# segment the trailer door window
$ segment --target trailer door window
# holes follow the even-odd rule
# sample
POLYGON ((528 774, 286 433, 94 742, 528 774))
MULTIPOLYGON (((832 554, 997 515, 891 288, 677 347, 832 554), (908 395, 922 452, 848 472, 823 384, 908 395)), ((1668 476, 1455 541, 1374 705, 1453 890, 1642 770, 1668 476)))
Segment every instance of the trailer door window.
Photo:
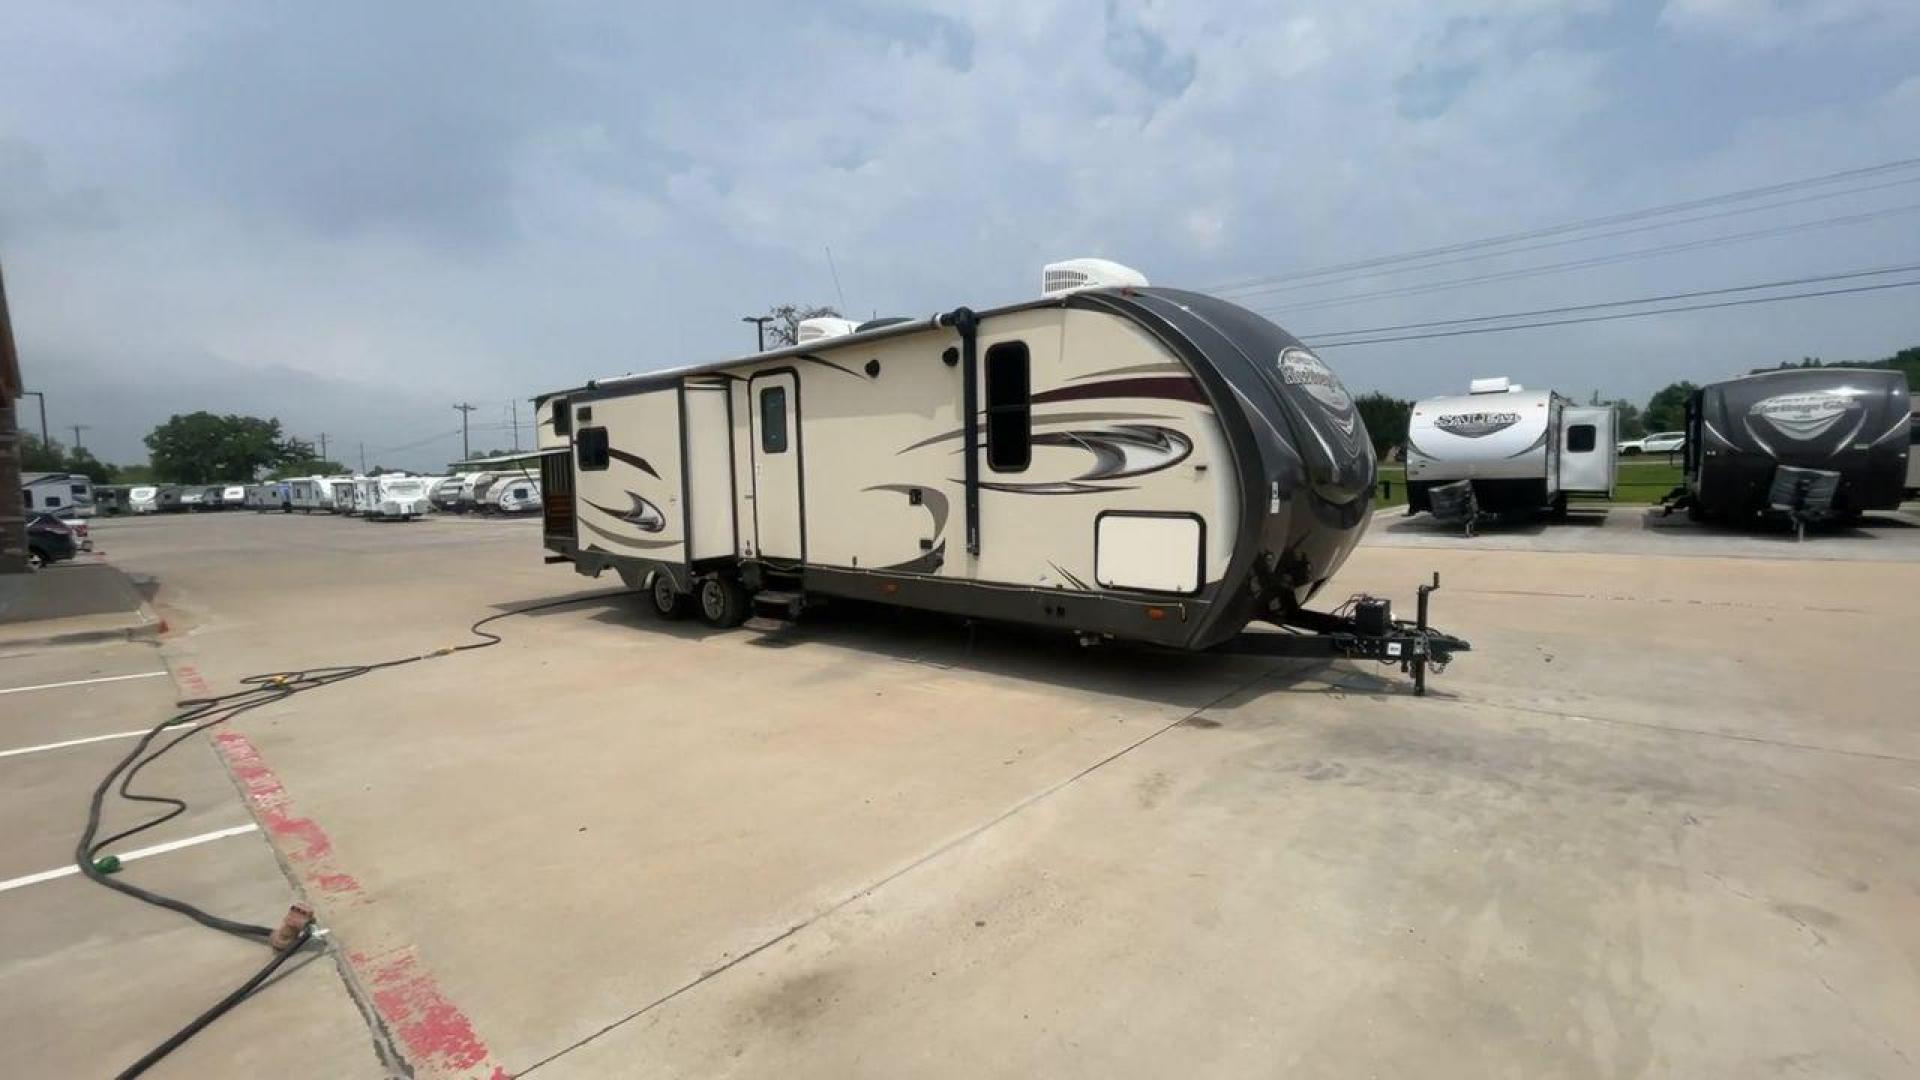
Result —
POLYGON ((1027 469, 1031 458, 1030 384, 1030 355, 1025 342, 1013 341, 992 345, 986 353, 986 377, 988 462, 991 468, 1000 472, 1017 472, 1027 469))
POLYGON ((579 429, 576 439, 578 468, 583 471, 601 471, 607 469, 610 457, 607 430, 604 426, 579 429))
POLYGON ((1577 453, 1593 452, 1597 444, 1597 427, 1592 424, 1575 424, 1567 428, 1567 451, 1577 453))
POLYGON ((779 454, 786 452, 788 444, 787 419, 787 395, 785 386, 769 386, 760 391, 760 441, 762 453, 779 454))

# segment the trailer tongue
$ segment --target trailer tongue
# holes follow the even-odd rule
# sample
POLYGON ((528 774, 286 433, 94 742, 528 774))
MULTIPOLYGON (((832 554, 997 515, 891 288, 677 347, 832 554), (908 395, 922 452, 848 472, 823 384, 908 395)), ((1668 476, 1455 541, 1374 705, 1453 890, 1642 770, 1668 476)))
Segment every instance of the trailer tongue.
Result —
POLYGON ((1282 633, 1242 633, 1212 650, 1230 654, 1287 658, 1372 660, 1398 667, 1413 678, 1415 695, 1425 696, 1427 671, 1442 672, 1456 653, 1472 650, 1469 641, 1435 630, 1429 624, 1430 596, 1441 586, 1436 572, 1431 583, 1419 586, 1415 621, 1393 619, 1390 600, 1359 594, 1332 613, 1298 610, 1279 623, 1282 633))

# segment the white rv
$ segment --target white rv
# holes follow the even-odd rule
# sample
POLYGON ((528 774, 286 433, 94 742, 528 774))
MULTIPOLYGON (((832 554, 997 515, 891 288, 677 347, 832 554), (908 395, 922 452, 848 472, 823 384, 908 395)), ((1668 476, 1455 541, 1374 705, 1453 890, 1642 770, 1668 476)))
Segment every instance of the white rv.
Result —
POLYGON ((292 508, 308 514, 315 512, 332 512, 332 488, 327 478, 316 476, 296 478, 288 481, 288 500, 292 508))
POLYGON ((428 512, 427 485, 422 478, 403 475, 356 479, 356 488, 365 483, 364 504, 360 511, 368 520, 409 520, 428 512))
POLYGON ((139 485, 129 488, 127 498, 129 511, 134 514, 154 514, 160 510, 160 490, 157 486, 139 485))
POLYGON ((1504 377, 1472 380, 1468 395, 1426 399, 1415 403, 1410 417, 1406 450, 1408 512, 1465 513, 1564 512, 1569 495, 1612 496, 1616 461, 1615 414, 1611 406, 1579 406, 1552 391, 1530 391, 1504 377), (1449 490, 1471 492, 1471 503, 1447 499, 1436 509, 1433 490, 1463 482, 1468 486, 1449 490))
POLYGON ((485 490, 500 474, 490 471, 478 471, 465 474, 461 483, 456 509, 461 512, 476 511, 480 508, 480 500, 485 490))
POLYGON ((30 513, 50 513, 69 518, 89 518, 95 514, 92 483, 86 475, 74 473, 21 473, 21 486, 25 508, 30 513))
POLYGON ((360 477, 339 476, 327 478, 326 482, 330 493, 332 513, 351 515, 356 514, 355 495, 360 477))
POLYGON ((541 508, 541 483, 536 477, 510 477, 495 484, 489 493, 491 506, 498 513, 509 515, 521 515, 539 512, 541 508))
POLYGON ((1296 339, 1257 314, 1204 294, 1146 286, 1139 274, 1095 259, 1047 267, 1041 299, 1002 308, 837 327, 794 346, 718 363, 604 380, 552 395, 556 430, 541 431, 544 546, 587 576, 613 569, 668 618, 692 609, 716 626, 738 625, 751 610, 793 617, 815 596, 845 597, 1077 632, 1085 642, 1118 637, 1189 649, 1228 647, 1271 655, 1364 656, 1407 664, 1418 685, 1426 664, 1466 644, 1392 617, 1384 601, 1371 600, 1353 617, 1306 610, 1356 545, 1369 520, 1376 462, 1358 410, 1334 373, 1296 339), (1255 618, 1305 631, 1242 635, 1255 618))

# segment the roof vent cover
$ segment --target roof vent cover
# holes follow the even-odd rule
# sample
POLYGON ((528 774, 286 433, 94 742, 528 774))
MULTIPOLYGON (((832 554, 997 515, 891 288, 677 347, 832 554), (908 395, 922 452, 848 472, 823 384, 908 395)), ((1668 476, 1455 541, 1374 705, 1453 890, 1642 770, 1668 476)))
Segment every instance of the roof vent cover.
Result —
POLYGON ((844 318, 823 316, 802 320, 797 329, 796 344, 804 344, 827 338, 842 336, 853 333, 857 327, 856 322, 844 318))
POLYGON ((1514 393, 1522 391, 1524 387, 1512 383, 1509 377, 1502 376, 1474 379, 1470 381, 1469 393, 1473 395, 1514 393))
POLYGON ((1043 268, 1042 295, 1048 297, 1059 296, 1084 289, 1129 286, 1140 287, 1149 285, 1148 279, 1138 271, 1113 261, 1096 258, 1079 258, 1048 264, 1043 268))

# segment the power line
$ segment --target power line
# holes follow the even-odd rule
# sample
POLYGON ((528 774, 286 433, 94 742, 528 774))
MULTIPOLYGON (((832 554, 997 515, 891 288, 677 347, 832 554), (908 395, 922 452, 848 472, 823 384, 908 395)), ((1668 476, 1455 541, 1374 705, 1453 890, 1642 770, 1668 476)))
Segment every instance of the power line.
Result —
POLYGON ((417 449, 435 442, 453 437, 463 433, 458 429, 441 432, 407 444, 375 450, 376 456, 392 454, 417 449))
POLYGON ((1634 299, 1566 306, 1503 314, 1373 327, 1351 330, 1297 335, 1303 339, 1318 342, 1327 337, 1347 337, 1415 329, 1454 326, 1619 307, 1635 306, 1708 296, 1757 291, 1915 271, 1920 269, 1920 263, 1883 268, 1854 271, 1721 288, 1659 295, 1634 299))
POLYGON ((1397 288, 1320 301, 1311 301, 1274 307, 1257 307, 1252 309, 1269 315, 1293 311, 1316 310, 1347 306, 1372 300, 1430 293, 1492 282, 1527 278, 1745 242, 1831 227, 1857 224, 1920 210, 1920 204, 1907 204, 1879 210, 1683 242, 1644 248, 1576 260, 1525 267, 1439 282, 1397 288))
POLYGON ((1332 279, 1250 287, 1224 291, 1240 293, 1242 301, 1247 296, 1307 290, 1394 275, 1423 272, 1449 266, 1510 256, 1551 248, 1592 242, 1760 212, 1920 183, 1920 175, 1889 182, 1815 194, 1786 200, 1609 231, 1586 236, 1565 237, 1499 251, 1490 251, 1415 265, 1366 271, 1332 279))
POLYGON ((1529 230, 1466 241, 1398 254, 1351 261, 1311 270, 1245 279, 1213 286, 1209 292, 1227 291, 1262 283, 1300 280, 1497 246, 1535 238, 1576 232, 1776 194, 1920 166, 1920 158, 1909 158, 1792 181, 1729 192, 1701 198, 1529 230))
POLYGON ((1920 285, 1920 278, 1905 281, 1784 295, 1680 306, 1650 311, 1630 312, 1503 326, 1455 330, 1380 338, 1366 338, 1314 346, 1319 349, 1443 338, 1628 319, 1687 312, 1879 291, 1920 285))

